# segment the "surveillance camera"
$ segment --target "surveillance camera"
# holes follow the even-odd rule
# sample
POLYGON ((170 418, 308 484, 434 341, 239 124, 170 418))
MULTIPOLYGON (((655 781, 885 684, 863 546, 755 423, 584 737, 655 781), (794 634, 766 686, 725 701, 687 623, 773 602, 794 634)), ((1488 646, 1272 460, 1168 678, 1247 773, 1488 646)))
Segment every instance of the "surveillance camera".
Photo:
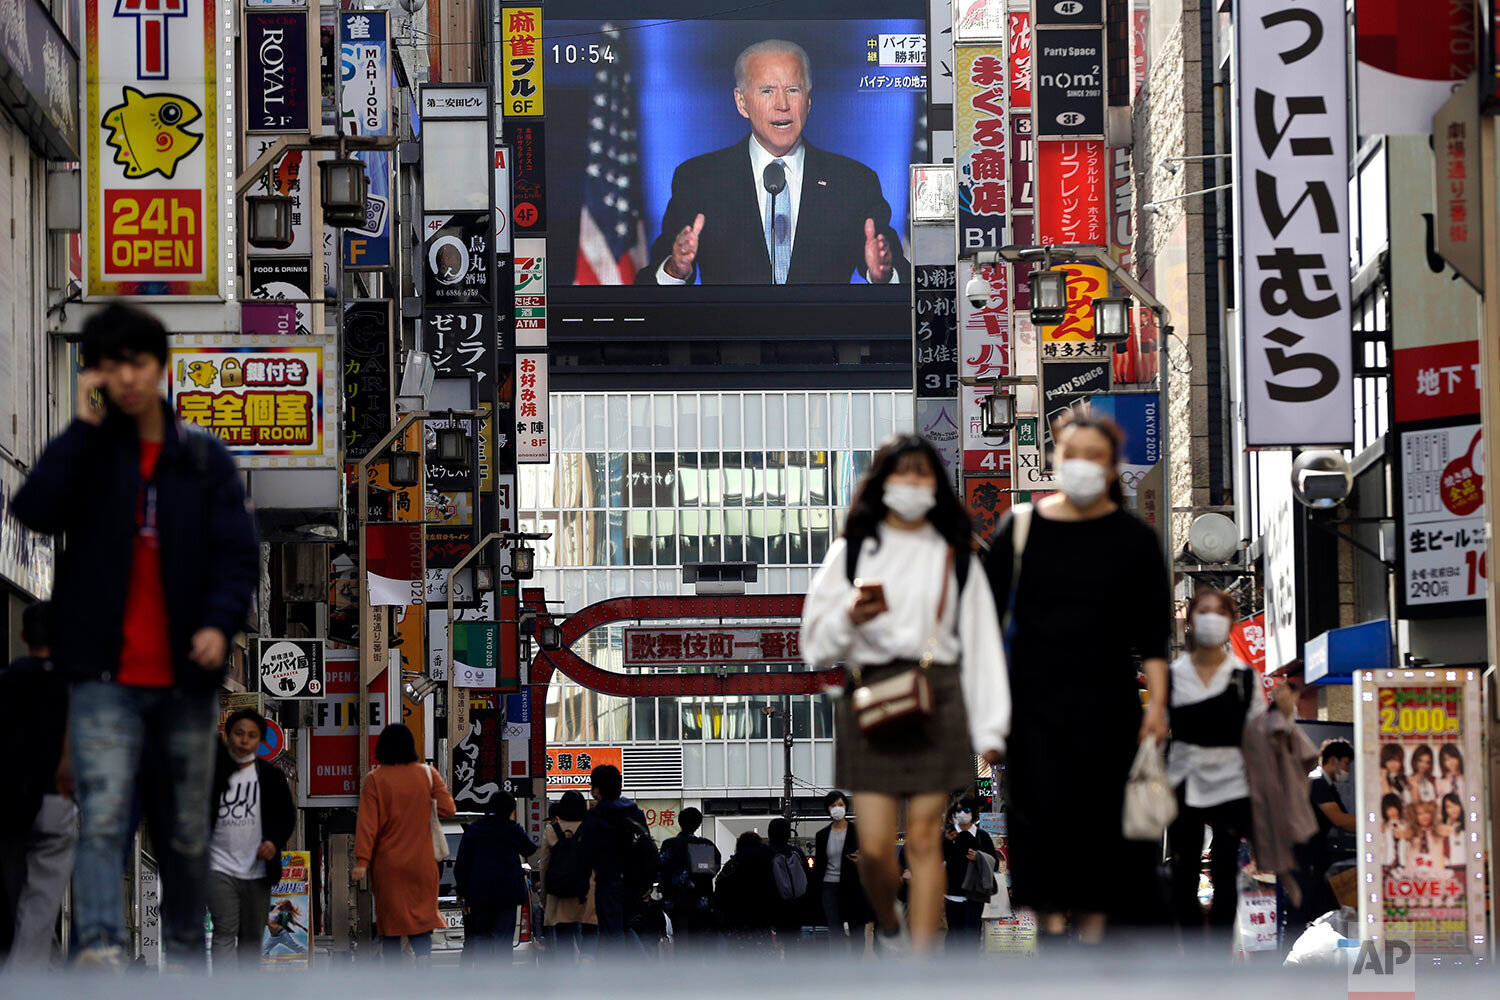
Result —
POLYGON ((1297 501, 1316 510, 1328 510, 1341 504, 1348 496, 1352 487, 1352 472, 1349 464, 1341 452, 1330 450, 1314 450, 1301 453, 1295 461, 1292 472, 1292 485, 1297 501))
POLYGON ((983 308, 987 305, 992 293, 992 288, 988 281, 979 274, 974 274, 966 284, 964 292, 965 297, 975 309, 983 308))

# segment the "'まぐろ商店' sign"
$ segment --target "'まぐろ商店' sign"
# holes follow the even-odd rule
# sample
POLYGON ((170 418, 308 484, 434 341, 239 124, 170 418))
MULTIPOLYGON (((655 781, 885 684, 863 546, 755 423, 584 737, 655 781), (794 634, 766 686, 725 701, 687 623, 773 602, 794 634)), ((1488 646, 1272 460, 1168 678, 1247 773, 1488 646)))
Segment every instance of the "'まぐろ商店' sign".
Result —
POLYGON ((223 99, 233 88, 234 5, 216 0, 84 0, 85 62, 82 129, 85 137, 86 295, 222 296, 231 279, 226 271, 233 258, 220 252, 220 225, 229 216, 235 175, 223 165, 233 162, 233 102, 223 99))

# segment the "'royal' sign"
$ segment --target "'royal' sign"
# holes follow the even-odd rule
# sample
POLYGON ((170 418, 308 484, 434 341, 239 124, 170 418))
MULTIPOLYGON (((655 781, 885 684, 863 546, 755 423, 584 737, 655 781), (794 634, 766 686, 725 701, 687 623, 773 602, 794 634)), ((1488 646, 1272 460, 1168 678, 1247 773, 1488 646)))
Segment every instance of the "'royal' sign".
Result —
POLYGON ((245 132, 279 133, 306 131, 309 127, 307 14, 299 10, 247 11, 244 29, 244 58, 247 74, 245 132))

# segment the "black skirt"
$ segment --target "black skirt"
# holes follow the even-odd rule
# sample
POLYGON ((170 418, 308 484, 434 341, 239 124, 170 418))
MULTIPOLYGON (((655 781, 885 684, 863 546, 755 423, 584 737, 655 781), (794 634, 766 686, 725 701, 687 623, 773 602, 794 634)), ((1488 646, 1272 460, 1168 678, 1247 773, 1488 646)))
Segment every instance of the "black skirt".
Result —
MULTIPOLYGON (((900 734, 873 739, 861 733, 855 723, 848 695, 838 698, 836 708, 836 780, 841 787, 853 793, 865 792, 901 796, 966 789, 975 781, 975 761, 957 664, 933 664, 929 669, 934 705, 933 715, 900 734)), ((863 680, 869 684, 918 666, 912 661, 897 661, 863 668, 863 680)))

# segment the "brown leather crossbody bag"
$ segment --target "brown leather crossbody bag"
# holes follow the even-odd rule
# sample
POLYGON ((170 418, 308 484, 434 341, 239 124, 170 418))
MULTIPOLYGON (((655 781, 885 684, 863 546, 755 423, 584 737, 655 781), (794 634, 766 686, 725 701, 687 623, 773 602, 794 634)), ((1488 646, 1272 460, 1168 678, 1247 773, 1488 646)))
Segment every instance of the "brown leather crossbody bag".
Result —
POLYGON ((902 734, 919 725, 933 714, 934 700, 929 672, 946 605, 949 578, 953 572, 954 552, 950 545, 947 554, 939 603, 926 649, 916 666, 884 679, 868 684, 864 682, 862 668, 857 664, 850 667, 854 683, 851 695, 851 707, 855 723, 862 734, 868 737, 883 739, 902 734))

